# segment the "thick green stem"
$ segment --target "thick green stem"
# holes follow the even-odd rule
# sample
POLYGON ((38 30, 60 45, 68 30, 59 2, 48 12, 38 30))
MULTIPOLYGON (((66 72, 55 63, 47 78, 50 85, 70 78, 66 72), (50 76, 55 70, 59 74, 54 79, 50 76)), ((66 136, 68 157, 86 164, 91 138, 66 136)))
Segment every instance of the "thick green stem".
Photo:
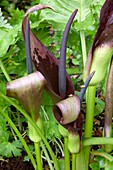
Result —
POLYGON ((0 66, 2 71, 8 82, 12 81, 11 80, 11 79, 8 74, 2 61, 1 59, 0 61, 0 66))
POLYGON ((26 118, 32 125, 36 130, 38 135, 41 137, 45 144, 48 149, 49 152, 54 163, 55 168, 56 170, 60 170, 59 165, 57 159, 50 146, 46 139, 40 130, 37 126, 32 120, 28 114, 18 105, 14 102, 12 101, 14 100, 12 100, 6 96, 1 92, 0 91, 0 96, 10 103, 11 104, 25 116, 26 118))
POLYGON ((85 36, 85 35, 84 31, 80 31, 80 35, 81 43, 82 50, 83 62, 84 67, 87 59, 86 47, 85 36))
POLYGON ((86 113, 85 128, 84 138, 88 138, 92 136, 93 123, 94 115, 95 100, 96 86, 90 86, 89 88, 88 86, 87 101, 87 107, 86 105, 87 108, 86 113))
POLYGON ((76 170, 76 153, 72 153, 72 170, 76 170))
POLYGON ((108 138, 104 137, 93 137, 85 139, 84 139, 82 143, 83 148, 84 147, 94 145, 102 145, 109 144, 113 145, 113 138, 109 138, 108 136, 108 138))
MULTIPOLYGON (((86 114, 85 127, 84 138, 88 138, 92 136, 93 122, 94 118, 94 114, 95 100, 96 86, 90 86, 88 87, 87 98, 87 107, 86 114)), ((85 160, 85 161, 87 169, 88 169, 89 158, 90 154, 90 146, 83 149, 85 150, 83 151, 85 155, 84 154, 85 160)))
POLYGON ((23 145, 31 161, 34 168, 35 170, 36 168, 36 163, 29 149, 29 148, 26 143, 22 136, 18 130, 15 125, 9 117, 7 113, 5 113, 0 107, 0 111, 5 118, 8 122, 9 124, 13 129, 19 138, 23 145))
POLYGON ((68 138, 66 137, 64 137, 64 164, 65 170, 70 170, 70 153, 68 147, 68 138))
POLYGON ((40 149, 40 142, 34 142, 35 150, 36 158, 37 166, 37 170, 42 170, 43 169, 42 164, 41 154, 40 149))

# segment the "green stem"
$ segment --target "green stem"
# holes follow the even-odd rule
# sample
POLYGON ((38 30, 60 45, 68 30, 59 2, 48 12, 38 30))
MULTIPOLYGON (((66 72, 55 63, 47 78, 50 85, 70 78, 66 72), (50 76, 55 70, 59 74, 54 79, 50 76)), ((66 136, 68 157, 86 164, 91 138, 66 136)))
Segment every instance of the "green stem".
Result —
POLYGON ((8 82, 12 81, 11 80, 11 79, 8 74, 2 61, 1 59, 0 61, 0 66, 2 71, 8 82))
POLYGON ((93 137, 85 139, 84 139, 82 143, 83 148, 84 147, 94 145, 102 145, 109 144, 113 145, 113 138, 106 137, 108 138, 104 137, 93 137))
MULTIPOLYGON (((7 72, 5 67, 1 59, 0 60, 0 67, 7 81, 10 82, 11 80, 11 79, 8 73, 7 72)), ((12 129, 11 130, 13 135, 16 140, 16 135, 14 133, 12 129)))
POLYGON ((85 129, 84 138, 87 138, 92 136, 93 123, 94 115, 95 100, 96 86, 90 86, 89 88, 88 86, 87 100, 87 104, 86 108, 87 106, 86 116, 85 125, 85 129))
POLYGON ((42 143, 44 142, 41 142, 41 146, 44 153, 49 166, 50 170, 51 170, 55 169, 53 167, 50 159, 47 151, 44 144, 42 143))
POLYGON ((80 35, 81 43, 82 50, 83 62, 84 67, 87 59, 86 47, 85 36, 85 35, 84 31, 80 31, 80 35))
POLYGON ((65 170, 70 170, 70 153, 68 147, 68 138, 66 137, 64 137, 64 164, 65 170))
POLYGON ((1 92, 0 91, 0 96, 10 103, 11 104, 25 116, 26 118, 32 125, 36 130, 38 135, 41 137, 45 144, 48 149, 49 152, 54 163, 55 167, 56 170, 60 170, 58 162, 56 157, 49 144, 44 136, 40 130, 30 117, 21 107, 14 102, 12 101, 14 100, 12 100, 6 96, 1 92))
MULTIPOLYGON (((88 89, 87 95, 87 99, 86 108, 87 106, 86 114, 85 127, 84 138, 88 138, 92 136, 93 122, 94 118, 94 114, 95 100, 96 86, 89 86, 88 89)), ((86 147, 88 148, 84 148, 84 150, 86 165, 86 166, 88 170, 88 165, 90 153, 90 147, 86 147)))
POLYGON ((23 145, 28 155, 31 160, 32 164, 35 170, 36 168, 36 164, 35 160, 32 155, 30 151, 28 146, 27 145, 25 141, 18 130, 15 125, 9 117, 8 114, 6 114, 0 107, 0 111, 5 118, 13 129, 19 138, 23 145))
POLYGON ((36 158, 37 166, 37 170, 42 170, 43 169, 42 164, 41 154, 40 149, 40 142, 34 142, 35 150, 36 158))
POLYGON ((76 154, 74 153, 72 153, 72 170, 76 170, 76 154))

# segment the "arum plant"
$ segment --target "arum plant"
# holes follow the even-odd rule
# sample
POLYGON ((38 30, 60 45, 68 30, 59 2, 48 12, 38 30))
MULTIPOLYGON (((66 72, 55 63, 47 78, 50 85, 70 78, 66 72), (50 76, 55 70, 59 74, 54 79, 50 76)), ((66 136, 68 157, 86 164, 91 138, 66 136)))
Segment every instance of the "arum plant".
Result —
MULTIPOLYGON (((88 76, 91 72, 95 71, 95 74, 90 82, 87 94, 87 108, 85 126, 85 132, 84 137, 87 138, 92 136, 93 119, 94 115, 95 94, 96 90, 96 85, 102 81, 105 77, 107 73, 108 67, 112 57, 113 53, 113 12, 113 1, 111 0, 106 0, 100 12, 100 22, 99 27, 96 34, 94 38, 94 41, 90 50, 86 64, 84 70, 84 75, 83 73, 84 81, 85 81, 88 76)), ((85 151, 86 159, 86 161, 89 154, 89 149, 88 147, 85 151)), ((87 165, 88 167, 88 162, 87 165)))
POLYGON ((29 24, 28 14, 33 11, 48 8, 55 10, 50 7, 41 4, 33 7, 28 10, 25 15, 23 21, 22 26, 22 30, 25 43, 26 47, 27 61, 27 66, 29 75, 13 81, 7 84, 7 95, 15 98, 19 101, 25 110, 30 116, 32 120, 28 118, 29 137, 33 141, 35 145, 37 165, 38 169, 41 170, 42 168, 41 158, 40 151, 40 147, 39 145, 42 138, 54 160, 56 169, 59 169, 59 166, 43 135, 43 126, 39 114, 39 110, 44 89, 46 89, 48 93, 51 97, 54 103, 53 111, 56 118, 61 125, 59 130, 64 137, 65 144, 65 169, 70 169, 70 159, 69 152, 72 153, 72 169, 74 170, 76 166, 76 155, 80 150, 81 142, 80 142, 82 134, 82 120, 80 110, 81 105, 84 94, 89 83, 94 73, 94 72, 89 76, 84 87, 81 92, 79 97, 74 94, 74 89, 73 85, 69 76, 66 72, 66 66, 65 68, 66 60, 66 45, 69 31, 73 20, 77 12, 77 9, 73 12, 66 26, 63 37, 62 41, 61 52, 60 60, 56 59, 54 56, 35 36, 31 30, 29 24), (32 62, 33 60, 37 72, 32 73, 32 62), (38 128, 39 135, 37 135, 37 126, 38 128), (76 143, 76 146, 73 144, 76 143))

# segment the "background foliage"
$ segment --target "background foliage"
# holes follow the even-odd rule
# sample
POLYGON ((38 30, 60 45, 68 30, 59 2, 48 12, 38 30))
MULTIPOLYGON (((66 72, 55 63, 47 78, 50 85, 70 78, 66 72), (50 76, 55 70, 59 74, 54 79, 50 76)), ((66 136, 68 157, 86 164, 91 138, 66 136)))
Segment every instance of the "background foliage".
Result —
MULTIPOLYGON (((69 17, 76 7, 78 9, 78 13, 73 23, 69 36, 67 48, 67 70, 69 74, 73 77, 77 77, 80 75, 79 79, 72 78, 76 91, 80 89, 79 85, 83 83, 82 79, 83 61, 82 54, 80 33, 84 31, 86 41, 87 55, 91 45, 96 31, 98 26, 99 20, 100 9, 105 0, 86 0, 69 0, 71 1, 63 0, 43 0, 25 1, 15 0, 11 1, 5 0, 1 0, 0 5, 0 60, 4 65, 5 70, 9 75, 12 80, 23 76, 27 74, 26 66, 25 53, 25 46, 23 41, 21 28, 22 24, 22 20, 25 12, 28 8, 39 3, 45 4, 51 6, 57 11, 55 12, 49 9, 48 9, 30 14, 31 27, 36 36, 40 39, 42 43, 50 49, 57 58, 59 57, 59 53, 62 35, 67 21, 69 17)), ((8 125, 5 119, 0 115, 0 136, 3 136, 0 140, 0 155, 8 157, 21 155, 22 148, 21 144, 10 127, 8 125), (2 149, 4 146, 4 150, 2 149)), ((59 141, 61 138, 57 128, 57 123, 53 116, 51 108, 52 102, 45 92, 42 106, 40 112, 44 122, 45 126, 45 133, 47 139, 56 142, 56 138, 59 141)), ((27 136, 27 127, 25 118, 12 107, 2 99, 0 99, 0 107, 4 109, 10 116, 17 126, 23 135, 26 131, 27 136)), ((98 115, 103 112, 104 106, 104 101, 97 98, 96 101, 95 113, 98 115)), ((7 80, 3 73, 3 69, 0 69, 0 91, 5 92, 5 85, 7 80)), ((103 84, 98 87, 99 91, 102 91, 103 84)))

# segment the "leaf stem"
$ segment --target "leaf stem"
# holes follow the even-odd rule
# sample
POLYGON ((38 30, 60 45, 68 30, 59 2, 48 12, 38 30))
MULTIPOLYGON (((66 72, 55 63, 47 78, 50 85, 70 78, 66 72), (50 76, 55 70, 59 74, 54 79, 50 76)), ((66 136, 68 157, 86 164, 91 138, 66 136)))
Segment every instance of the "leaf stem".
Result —
POLYGON ((80 35, 81 43, 82 50, 83 62, 84 67, 87 59, 86 46, 85 35, 84 31, 80 31, 80 35))
POLYGON ((43 169, 42 166, 42 162, 40 148, 40 142, 34 142, 35 150, 36 158, 37 166, 37 170, 42 170, 43 169))
POLYGON ((72 153, 72 170, 76 170, 76 153, 72 153))
POLYGON ((106 137, 108 138, 104 137, 90 137, 92 138, 83 139, 82 146, 84 147, 94 145, 102 145, 109 144, 113 145, 113 138, 106 137))
POLYGON ((86 116, 85 125, 85 129, 84 138, 87 138, 92 136, 93 123, 94 115, 95 100, 96 86, 90 86, 88 87, 87 100, 87 105, 86 116))
POLYGON ((64 137, 64 164, 65 170, 70 170, 70 153, 68 147, 68 138, 66 137, 64 137))
POLYGON ((0 111, 5 118, 13 129, 19 138, 23 145, 25 149, 28 154, 28 155, 31 160, 32 164, 34 168, 35 170, 36 168, 36 164, 35 160, 32 155, 29 149, 29 148, 26 143, 22 136, 18 130, 15 125, 9 117, 8 114, 6 114, 0 107, 0 111))
POLYGON ((0 66, 3 73, 7 81, 10 82, 11 80, 11 79, 7 72, 3 63, 1 59, 0 60, 0 66))
MULTIPOLYGON (((94 115, 95 100, 96 86, 90 86, 88 87, 87 100, 87 104, 86 102, 87 107, 86 114, 85 127, 84 138, 88 138, 92 136, 93 123, 94 115)), ((86 160, 86 166, 88 167, 89 158, 90 152, 90 147, 86 147, 85 149, 84 147, 84 152, 86 160)))

